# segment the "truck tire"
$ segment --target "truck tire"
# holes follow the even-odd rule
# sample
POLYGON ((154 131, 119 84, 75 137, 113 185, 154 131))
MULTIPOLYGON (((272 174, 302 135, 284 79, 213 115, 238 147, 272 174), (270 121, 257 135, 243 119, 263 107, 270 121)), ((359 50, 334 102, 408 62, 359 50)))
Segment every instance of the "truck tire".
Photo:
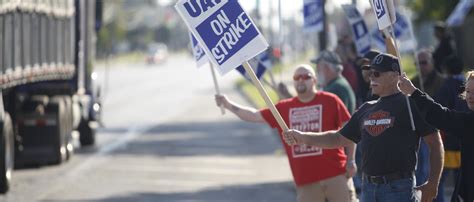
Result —
POLYGON ((66 138, 65 136, 66 154, 66 160, 69 160, 72 156, 74 152, 73 141, 72 135, 73 129, 73 117, 72 100, 70 96, 61 96, 64 100, 65 104, 65 128, 66 134, 65 132, 66 138))
POLYGON ((55 136, 53 144, 54 154, 54 160, 50 163, 55 164, 60 164, 64 161, 65 161, 67 157, 66 140, 66 119, 65 106, 64 101, 62 98, 58 97, 54 97, 51 104, 50 104, 53 109, 56 108, 56 110, 52 110, 56 113, 57 121, 57 127, 55 136))
POLYGON ((95 144, 95 133, 96 133, 95 129, 90 127, 89 123, 90 122, 86 120, 82 120, 80 124, 78 129, 80 134, 80 140, 81 146, 90 146, 95 144))
POLYGON ((12 122, 9 114, 5 112, 5 114, 2 126, 2 132, 0 140, 0 193, 5 193, 9 190, 14 163, 14 137, 12 122))

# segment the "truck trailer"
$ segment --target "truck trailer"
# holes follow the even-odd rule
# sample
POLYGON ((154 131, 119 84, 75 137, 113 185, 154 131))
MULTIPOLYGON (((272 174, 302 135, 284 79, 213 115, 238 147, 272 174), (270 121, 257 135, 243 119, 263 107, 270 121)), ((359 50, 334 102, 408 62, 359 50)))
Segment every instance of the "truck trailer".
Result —
POLYGON ((31 165, 41 165, 58 164, 69 159, 73 153, 72 136, 72 131, 78 131, 81 147, 95 144, 95 131, 100 110, 100 102, 93 86, 91 77, 94 63, 96 34, 101 24, 102 2, 93 0, 0 0, 0 84, 1 92, 0 101, 1 105, 0 114, 0 194, 8 191, 14 167, 19 167, 31 165))

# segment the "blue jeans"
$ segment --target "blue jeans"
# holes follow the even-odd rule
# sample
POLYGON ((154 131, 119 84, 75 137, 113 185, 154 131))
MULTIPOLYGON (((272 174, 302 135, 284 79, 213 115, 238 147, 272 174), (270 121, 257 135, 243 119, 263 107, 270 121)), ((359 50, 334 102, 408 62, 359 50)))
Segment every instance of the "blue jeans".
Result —
POLYGON ((418 158, 417 167, 415 172, 416 178, 416 186, 419 186, 423 184, 427 181, 429 174, 430 165, 429 154, 429 149, 427 144, 421 138, 420 143, 420 147, 418 153, 418 158))
POLYGON ((361 202, 415 202, 414 185, 415 187, 415 180, 412 176, 411 178, 407 178, 403 179, 395 180, 385 184, 376 184, 368 182, 367 183, 367 179, 363 179, 361 196, 360 199, 361 202))
MULTIPOLYGON (((423 184, 428 180, 430 169, 430 159, 429 154, 430 154, 428 146, 421 138, 420 143, 420 147, 418 153, 418 159, 416 171, 415 173, 416 177, 416 186, 419 186, 423 184)), ((444 202, 444 185, 445 171, 443 171, 438 188, 438 193, 437 197, 432 201, 436 202, 444 202)))

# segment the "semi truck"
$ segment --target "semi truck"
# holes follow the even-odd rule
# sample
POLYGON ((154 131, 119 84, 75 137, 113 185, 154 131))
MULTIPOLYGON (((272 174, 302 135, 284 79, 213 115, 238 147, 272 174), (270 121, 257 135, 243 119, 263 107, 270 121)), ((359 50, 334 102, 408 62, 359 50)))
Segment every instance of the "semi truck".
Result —
POLYGON ((12 178, 13 168, 28 165, 40 165, 59 164, 69 159, 73 153, 73 131, 79 131, 79 140, 81 147, 95 144, 95 131, 100 111, 100 102, 91 78, 94 62, 96 33, 100 30, 102 7, 102 2, 98 0, 0 0, 0 108, 0 194, 8 191, 12 178))

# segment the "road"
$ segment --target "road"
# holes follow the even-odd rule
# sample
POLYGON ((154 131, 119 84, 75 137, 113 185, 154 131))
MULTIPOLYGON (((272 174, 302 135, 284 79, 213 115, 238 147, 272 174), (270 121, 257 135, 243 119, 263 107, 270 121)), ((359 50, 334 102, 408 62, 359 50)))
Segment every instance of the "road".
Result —
MULTIPOLYGON (((228 112, 223 117, 213 100, 214 89, 209 68, 197 69, 189 56, 180 55, 171 57, 164 65, 148 66, 143 64, 125 65, 116 65, 98 70, 98 79, 102 86, 104 102, 103 122, 105 127, 98 131, 96 147, 80 148, 76 142, 76 152, 71 160, 59 166, 45 166, 15 170, 13 174, 13 183, 9 193, 0 197, 0 201, 161 201, 165 202, 182 201, 295 201, 295 193, 286 156, 278 153, 281 145, 274 131, 262 124, 244 123, 228 112)), ((238 75, 233 73, 220 78, 221 91, 241 103, 248 104, 232 85, 238 75)))

